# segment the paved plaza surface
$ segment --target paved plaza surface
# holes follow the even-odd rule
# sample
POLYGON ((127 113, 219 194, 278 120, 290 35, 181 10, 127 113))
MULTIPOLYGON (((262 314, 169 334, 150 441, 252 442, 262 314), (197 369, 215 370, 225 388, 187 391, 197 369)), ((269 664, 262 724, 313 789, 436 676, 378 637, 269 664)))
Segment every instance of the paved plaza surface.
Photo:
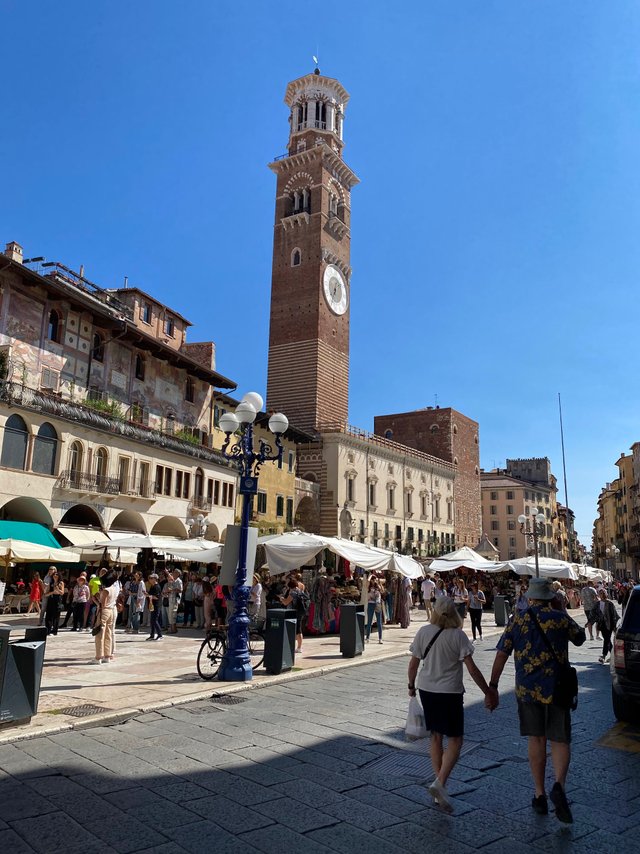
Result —
MULTIPOLYGON (((589 640, 574 656, 581 682, 580 706, 574 716, 574 755, 567 788, 576 823, 563 827, 553 816, 539 817, 530 808, 532 790, 526 758, 526 743, 517 733, 512 664, 505 670, 501 706, 493 715, 484 710, 480 691, 466 678, 467 743, 448 787, 455 799, 455 815, 447 816, 431 805, 425 786, 432 778, 425 743, 405 744, 402 735, 407 705, 406 658, 398 657, 231 695, 220 695, 135 716, 125 722, 0 744, 0 851, 81 854, 120 852, 311 852, 512 852, 638 852, 640 844, 639 730, 615 724, 611 710, 608 668, 598 664, 599 646, 589 640)), ((476 660, 486 675, 492 662, 495 638, 485 640, 477 646, 476 660)))
MULTIPOLYGON (((219 691, 235 691, 295 678, 306 673, 316 674, 357 663, 360 659, 344 659, 340 653, 340 643, 337 634, 304 638, 303 656, 296 655, 295 666, 290 673, 275 678, 259 668, 249 686, 236 683, 212 683, 201 680, 196 671, 196 657, 204 635, 202 631, 181 629, 177 635, 165 635, 161 642, 146 641, 148 630, 133 636, 118 628, 115 660, 108 665, 91 666, 95 643, 90 633, 61 630, 57 636, 48 638, 38 713, 28 726, 0 729, 0 743, 14 739, 18 735, 31 737, 34 733, 47 734, 68 730, 82 723, 113 720, 119 716, 160 708, 181 702, 209 697, 213 685, 219 691)), ((376 632, 362 657, 369 661, 381 660, 406 653, 416 630, 427 619, 424 611, 413 609, 412 624, 407 630, 394 625, 384 628, 383 644, 379 646, 376 632)), ((0 621, 11 626, 18 638, 26 626, 37 624, 37 618, 23 615, 3 616, 0 621)), ((493 625, 493 615, 486 614, 485 635, 502 631, 493 625)))

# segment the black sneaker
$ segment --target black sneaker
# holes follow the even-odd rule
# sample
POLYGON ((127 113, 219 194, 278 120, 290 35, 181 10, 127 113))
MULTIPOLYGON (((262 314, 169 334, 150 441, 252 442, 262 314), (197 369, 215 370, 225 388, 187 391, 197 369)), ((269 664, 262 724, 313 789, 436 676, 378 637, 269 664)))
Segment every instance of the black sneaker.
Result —
POLYGON ((551 790, 550 795, 551 800, 555 807, 556 816, 558 820, 564 823, 573 823, 573 818, 563 787, 557 782, 555 782, 551 790))
POLYGON ((542 794, 543 795, 532 797, 532 807, 538 815, 548 815, 548 804, 546 795, 542 794))

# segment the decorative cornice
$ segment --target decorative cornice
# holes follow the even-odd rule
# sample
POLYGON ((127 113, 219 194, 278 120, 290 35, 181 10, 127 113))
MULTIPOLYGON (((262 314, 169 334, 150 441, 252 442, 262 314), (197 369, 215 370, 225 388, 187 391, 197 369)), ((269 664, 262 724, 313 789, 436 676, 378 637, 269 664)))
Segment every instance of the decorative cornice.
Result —
POLYGON ((329 250, 324 246, 321 253, 322 255, 322 260, 337 267, 344 275, 348 283, 352 272, 352 268, 346 264, 334 253, 329 250))
POLYGON ((281 222, 285 230, 292 230, 299 226, 308 225, 310 220, 310 216, 308 212, 302 212, 281 218, 281 222))
POLYGON ((336 239, 341 240, 345 235, 349 233, 349 230, 345 223, 336 215, 328 215, 326 222, 326 226, 336 239))

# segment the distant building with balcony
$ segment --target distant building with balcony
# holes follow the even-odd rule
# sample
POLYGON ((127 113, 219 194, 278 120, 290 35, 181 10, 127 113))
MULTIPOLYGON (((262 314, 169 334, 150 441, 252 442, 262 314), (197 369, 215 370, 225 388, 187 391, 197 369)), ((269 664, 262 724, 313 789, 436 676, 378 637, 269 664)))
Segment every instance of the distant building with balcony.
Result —
POLYGON ((640 576, 640 504, 639 493, 640 473, 640 443, 634 443, 631 447, 632 455, 622 453, 616 463, 619 476, 602 488, 598 500, 598 515, 594 522, 593 535, 593 556, 599 567, 607 569, 620 578, 631 577, 637 580, 640 576))
POLYGON ((214 343, 187 343, 188 320, 139 289, 105 290, 59 263, 23 262, 21 246, 12 242, 0 258, 0 435, 1 519, 41 524, 59 534, 61 543, 79 544, 93 534, 151 533, 181 537, 202 533, 212 540, 222 540, 226 526, 234 521, 238 477, 213 440, 215 391, 235 389, 235 383, 216 372, 214 343))
POLYGON ((321 439, 299 446, 299 475, 306 483, 316 485, 320 496, 320 516, 312 521, 308 517, 313 511, 311 494, 298 504, 298 520, 303 529, 331 536, 337 536, 419 557, 432 557, 455 550, 455 502, 454 485, 456 469, 454 464, 380 436, 354 427, 326 424, 321 439))
POLYGON ((544 530, 539 539, 539 554, 544 557, 557 558, 561 556, 558 547, 558 516, 556 496, 557 489, 556 480, 550 469, 550 461, 546 458, 507 460, 505 468, 488 471, 481 471, 482 525, 490 541, 499 551, 500 560, 511 560, 531 554, 532 544, 519 529, 518 516, 534 517, 540 511, 545 517, 544 530))

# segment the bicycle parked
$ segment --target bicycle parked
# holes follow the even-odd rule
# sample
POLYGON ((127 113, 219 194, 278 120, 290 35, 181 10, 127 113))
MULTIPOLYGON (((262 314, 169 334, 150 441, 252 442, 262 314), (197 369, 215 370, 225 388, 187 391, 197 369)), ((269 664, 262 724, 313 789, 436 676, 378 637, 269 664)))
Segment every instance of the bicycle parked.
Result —
MULTIPOLYGON (((205 680, 212 680, 217 677, 223 657, 227 650, 228 644, 226 627, 222 628, 213 628, 208 631, 198 653, 197 660, 197 668, 199 676, 205 680)), ((248 647, 251 666, 254 671, 260 668, 264 659, 264 632, 252 623, 249 627, 248 647)))

